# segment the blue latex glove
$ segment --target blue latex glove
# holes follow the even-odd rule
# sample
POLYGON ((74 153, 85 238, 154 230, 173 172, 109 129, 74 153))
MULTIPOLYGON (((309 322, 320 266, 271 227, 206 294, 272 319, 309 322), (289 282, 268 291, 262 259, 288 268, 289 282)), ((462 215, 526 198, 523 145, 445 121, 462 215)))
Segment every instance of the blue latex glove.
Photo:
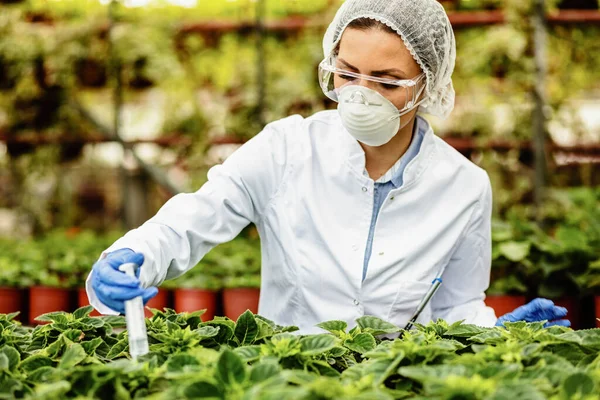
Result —
POLYGON ((108 307, 123 314, 125 313, 125 309, 124 302, 142 295, 144 305, 159 292, 156 287, 151 287, 146 289, 142 288, 139 278, 139 267, 136 272, 137 278, 130 277, 123 272, 118 270, 121 265, 127 263, 134 263, 140 266, 144 263, 144 258, 143 254, 134 252, 130 249, 120 249, 107 255, 104 259, 98 261, 93 265, 91 280, 91 285, 100 301, 108 307))
POLYGON ((514 322, 521 321, 532 322, 549 321, 544 325, 547 327, 556 325, 570 327, 571 325, 570 321, 562 318, 567 315, 567 308, 555 306, 551 300, 540 298, 538 298, 525 305, 519 307, 512 312, 504 315, 499 318, 495 326, 503 326, 504 322, 514 322))

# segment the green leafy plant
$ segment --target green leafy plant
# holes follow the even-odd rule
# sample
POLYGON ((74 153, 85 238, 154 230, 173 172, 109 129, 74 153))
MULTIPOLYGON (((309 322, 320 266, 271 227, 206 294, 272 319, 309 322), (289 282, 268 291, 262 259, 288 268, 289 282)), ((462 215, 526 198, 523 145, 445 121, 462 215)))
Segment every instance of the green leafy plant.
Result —
POLYGON ((553 190, 541 213, 543 229, 535 222, 532 210, 528 207, 514 207, 503 222, 498 221, 493 224, 492 245, 492 281, 489 293, 498 294, 525 294, 556 298, 568 293, 572 295, 585 295, 591 290, 597 290, 596 282, 597 270, 594 263, 598 258, 597 250, 600 246, 600 216, 597 205, 600 200, 600 195, 597 189, 589 188, 577 188, 566 190, 553 190))
POLYGON ((562 327, 543 328, 543 323, 508 323, 503 327, 485 328, 458 322, 450 324, 442 320, 424 325, 419 324, 408 333, 378 318, 367 316, 359 318, 351 330, 345 321, 327 321, 317 325, 327 333, 308 335, 292 334, 298 328, 279 326, 266 318, 246 312, 235 321, 222 317, 206 322, 201 321, 202 312, 176 314, 173 310, 154 310, 153 316, 146 320, 151 352, 135 361, 129 360, 128 339, 123 317, 88 317, 92 307, 84 307, 72 313, 51 313, 37 318, 50 323, 33 329, 24 328, 10 316, 0 315, 0 398, 45 398, 55 396, 62 398, 140 398, 161 399, 184 398, 251 399, 287 398, 294 399, 394 399, 417 398, 440 399, 538 398, 561 399, 566 398, 593 399, 600 384, 600 329, 577 331, 562 327))

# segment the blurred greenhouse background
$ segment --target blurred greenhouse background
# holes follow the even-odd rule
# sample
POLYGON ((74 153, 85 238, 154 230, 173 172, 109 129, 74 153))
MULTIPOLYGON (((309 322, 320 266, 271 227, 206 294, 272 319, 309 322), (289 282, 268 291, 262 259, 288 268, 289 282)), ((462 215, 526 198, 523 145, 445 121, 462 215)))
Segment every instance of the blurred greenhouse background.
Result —
MULTIPOLYGON (((49 288, 64 294, 58 309, 72 309, 88 300, 76 298, 96 257, 122 233, 145 222, 176 192, 197 190, 205 181, 208 168, 222 161, 268 122, 293 114, 307 115, 337 106, 324 97, 317 81, 317 65, 322 59, 322 35, 342 0, 0 0, 0 261, 0 303, 22 311, 22 320, 39 315, 36 302, 49 303, 37 290, 49 288)), ((597 0, 443 0, 455 30, 458 54, 454 82, 457 94, 456 108, 446 122, 428 117, 436 133, 489 173, 494 191, 493 269, 489 303, 500 313, 539 295, 551 298, 569 307, 575 327, 591 327, 600 307, 600 4, 597 0), (517 303, 492 303, 507 295, 517 303)), ((232 289, 242 311, 255 304, 260 284, 260 240, 251 226, 232 242, 217 247, 194 269, 179 280, 165 283, 155 307, 171 306, 180 311, 195 309, 177 297, 178 291, 200 289, 207 293, 210 312, 238 316, 240 311, 227 303, 232 289)))

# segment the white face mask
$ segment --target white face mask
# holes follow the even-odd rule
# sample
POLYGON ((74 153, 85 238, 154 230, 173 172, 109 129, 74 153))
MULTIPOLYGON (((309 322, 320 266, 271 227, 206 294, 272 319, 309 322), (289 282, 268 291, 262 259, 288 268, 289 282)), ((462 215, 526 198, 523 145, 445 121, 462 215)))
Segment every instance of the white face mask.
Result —
POLYGON ((342 88, 339 93, 338 109, 343 125, 350 134, 357 140, 369 146, 377 147, 388 143, 398 132, 400 128, 400 120, 401 114, 397 108, 392 103, 379 93, 366 87, 358 85, 349 85, 342 88))

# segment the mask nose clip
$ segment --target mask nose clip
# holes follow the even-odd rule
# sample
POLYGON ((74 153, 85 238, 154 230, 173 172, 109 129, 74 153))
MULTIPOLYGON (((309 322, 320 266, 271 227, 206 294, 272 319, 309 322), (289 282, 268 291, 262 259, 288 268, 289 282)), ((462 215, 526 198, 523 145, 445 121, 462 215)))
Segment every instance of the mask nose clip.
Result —
POLYGON ((345 100, 346 103, 361 104, 368 106, 382 106, 382 104, 380 103, 373 103, 369 102, 369 101, 363 93, 357 90, 352 95, 348 100, 345 100))

